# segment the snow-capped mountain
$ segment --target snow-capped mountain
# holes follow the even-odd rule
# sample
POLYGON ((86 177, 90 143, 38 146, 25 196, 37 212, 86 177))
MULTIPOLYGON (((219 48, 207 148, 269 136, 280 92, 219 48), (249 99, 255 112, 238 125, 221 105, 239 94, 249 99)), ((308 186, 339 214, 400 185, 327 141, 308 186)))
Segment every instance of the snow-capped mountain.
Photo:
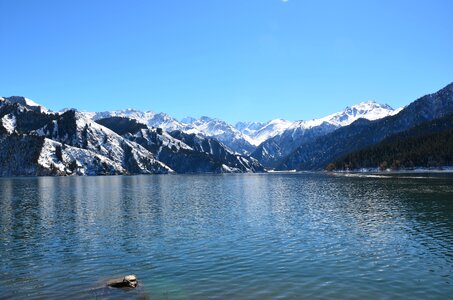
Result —
MULTIPOLYGON (((257 148, 251 155, 260 161, 264 165, 268 167, 275 167, 281 160, 303 144, 308 142, 315 138, 329 133, 341 127, 349 125, 359 119, 375 120, 396 114, 402 109, 394 109, 388 105, 384 104, 380 104, 374 101, 369 101, 360 103, 351 107, 346 107, 343 111, 332 114, 322 118, 305 121, 298 121, 290 123, 286 122, 280 123, 278 127, 281 131, 263 142, 257 148)), ((275 134, 271 130, 270 135, 275 134)))
MULTIPOLYGON (((131 109, 101 112, 85 112, 84 114, 91 119, 96 120, 111 117, 123 117, 133 119, 143 124, 153 127, 157 127, 169 132, 177 130, 190 134, 195 134, 216 139, 234 151, 241 154, 247 155, 254 152, 258 159, 262 156, 255 153, 258 146, 274 137, 284 134, 287 130, 291 130, 296 136, 307 129, 320 126, 325 123, 323 130, 313 130, 321 135, 329 132, 334 129, 348 125, 360 118, 365 118, 371 120, 378 119, 398 112, 387 105, 382 105, 370 100, 348 108, 343 111, 329 115, 323 118, 304 121, 291 121, 280 119, 275 119, 265 123, 261 122, 240 122, 233 126, 222 120, 205 116, 199 118, 187 117, 180 121, 164 113, 157 113, 150 111, 143 112, 138 110, 131 109)), ((272 149, 266 151, 273 153, 272 149)), ((286 150, 282 152, 286 155, 286 150)))
POLYGON ((85 112, 86 116, 92 118, 93 120, 97 120, 112 117, 123 117, 133 119, 143 124, 147 125, 151 127, 158 127, 170 132, 170 131, 183 129, 185 125, 175 119, 164 113, 157 113, 150 111, 143 112, 138 110, 132 109, 128 109, 124 110, 120 110, 100 112, 85 112))
POLYGON ((164 113, 142 112, 133 109, 98 113, 81 113, 72 109, 54 113, 25 97, 10 97, 0 98, 0 176, 23 175, 67 175, 132 174, 207 172, 262 172, 265 166, 281 170, 290 169, 319 168, 342 155, 379 142, 390 134, 398 133, 422 122, 432 120, 453 112, 453 82, 438 92, 423 97, 402 109, 396 109, 371 101, 361 103, 322 118, 305 121, 272 120, 266 123, 256 122, 241 122, 233 126, 221 120, 207 117, 187 118, 179 121, 164 113), (254 150, 251 156, 241 154, 254 150))
POLYGON ((386 116, 395 114, 402 109, 395 110, 388 105, 383 105, 373 101, 369 101, 360 103, 351 107, 346 107, 343 111, 332 114, 322 118, 305 121, 295 121, 295 122, 282 119, 275 119, 266 123, 258 122, 240 122, 235 125, 236 128, 249 138, 249 140, 253 145, 258 146, 265 141, 281 134, 288 129, 295 129, 300 128, 307 129, 318 126, 325 122, 334 126, 337 127, 347 126, 359 118, 365 118, 369 120, 373 120, 382 118, 386 116))
POLYGON ((154 154, 157 159, 169 166, 178 173, 186 173, 207 172, 211 173, 232 172, 260 172, 264 170, 262 166, 253 158, 243 156, 235 153, 213 138, 208 138, 201 135, 189 134, 179 131, 172 131, 170 134, 160 128, 151 128, 132 119, 117 117, 104 118, 97 121, 100 124, 113 130, 128 140, 139 144, 154 154))
POLYGON ((248 136, 252 136, 254 132, 255 132, 265 126, 268 123, 262 122, 239 122, 237 123, 233 126, 244 134, 248 136))
POLYGON ((383 118, 387 116, 396 114, 403 108, 394 109, 390 106, 386 104, 380 104, 374 101, 368 101, 366 102, 362 102, 356 105, 350 107, 346 107, 343 111, 335 113, 319 119, 314 119, 307 121, 301 121, 297 122, 291 126, 292 128, 297 127, 303 127, 307 129, 312 127, 319 126, 325 122, 337 127, 341 127, 346 126, 361 118, 369 120, 375 120, 383 118))
MULTIPOLYGON (((147 174, 172 172, 173 170, 155 158, 153 154, 138 144, 126 140, 111 130, 98 124, 79 112, 71 110, 59 115, 45 126, 34 131, 38 135, 62 144, 71 146, 78 149, 88 150, 88 153, 100 158, 103 163, 112 166, 107 168, 115 173, 143 173, 147 174)), ((62 168, 58 171, 65 172, 67 167, 64 163, 58 164, 53 164, 62 168)), ((81 170, 91 172, 90 168, 81 170)), ((65 162, 63 158, 61 162, 65 162)), ((111 173, 110 171, 105 173, 111 173)))
POLYGON ((204 116, 198 119, 194 119, 192 118, 190 123, 185 124, 182 131, 189 134, 200 134, 207 137, 211 137, 216 139, 224 144, 234 151, 241 154, 250 154, 255 148, 253 141, 250 137, 244 134, 233 126, 219 119, 204 116))
POLYGON ((12 105, 16 104, 21 106, 35 111, 47 113, 49 110, 43 106, 40 105, 30 99, 24 97, 18 96, 12 96, 10 97, 0 97, 0 106, 8 104, 12 105))
POLYGON ((266 123, 254 122, 250 122, 248 123, 244 122, 240 122, 235 125, 237 129, 250 138, 252 145, 258 146, 265 141, 275 136, 280 134, 293 124, 294 122, 286 120, 280 119, 275 119, 266 123))
MULTIPOLYGON (((434 120, 440 124, 442 118, 453 114, 453 83, 451 83, 435 93, 424 96, 415 101, 398 111, 389 112, 389 116, 371 121, 364 119, 358 120, 350 125, 338 129, 331 133, 313 140, 300 146, 283 159, 276 168, 281 170, 294 169, 303 170, 314 169, 324 169, 329 163, 333 163, 349 153, 366 149, 371 146, 379 143, 385 139, 408 130, 416 129, 416 133, 422 130, 415 126, 425 125, 434 120)), ((417 152, 420 149, 412 149, 417 152)), ((444 146, 449 147, 446 143, 444 146)))
POLYGON ((141 123, 152 127, 161 128, 168 132, 178 130, 190 134, 195 134, 214 138, 221 142, 234 151, 246 155, 252 152, 256 148, 252 144, 252 139, 235 128, 231 125, 221 120, 207 117, 202 117, 198 119, 190 117, 184 118, 181 122, 164 113, 155 113, 150 111, 144 112, 132 109, 101 112, 83 112, 87 117, 96 120, 112 117, 123 117, 133 119, 141 123))
POLYGON ((0 176, 25 175, 81 175, 120 174, 146 174, 178 172, 184 173, 189 172, 262 172, 264 168, 254 159, 233 153, 218 141, 200 137, 197 141, 203 146, 198 147, 195 143, 189 144, 173 137, 160 128, 153 128, 129 119, 114 117, 113 123, 103 125, 101 121, 95 122, 90 115, 72 110, 57 113, 43 112, 39 105, 30 105, 31 102, 17 101, 9 101, 2 98, 0 105, 0 176))

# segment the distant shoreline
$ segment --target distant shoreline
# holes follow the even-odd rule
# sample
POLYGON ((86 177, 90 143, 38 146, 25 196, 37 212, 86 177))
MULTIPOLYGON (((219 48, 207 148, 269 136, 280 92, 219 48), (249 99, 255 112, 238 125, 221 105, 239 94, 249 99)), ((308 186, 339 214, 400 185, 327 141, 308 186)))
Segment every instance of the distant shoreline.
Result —
POLYGON ((411 173, 415 173, 436 172, 453 172, 453 166, 443 166, 441 167, 429 168, 423 167, 409 168, 393 169, 389 168, 384 170, 380 170, 377 168, 361 168, 349 170, 341 171, 335 170, 332 172, 341 173, 345 173, 349 172, 358 173, 406 173, 404 172, 411 173))
POLYGON ((375 169, 360 169, 345 171, 334 171, 330 172, 326 171, 326 173, 338 176, 355 176, 360 177, 361 175, 366 176, 375 176, 384 177, 387 175, 391 176, 392 175, 412 175, 417 174, 421 175, 425 174, 429 175, 430 174, 453 174, 453 167, 443 167, 441 168, 423 168, 407 169, 393 170, 389 169, 380 171, 375 169))
POLYGON ((141 176, 160 175, 158 176, 167 175, 203 175, 207 176, 214 175, 232 175, 273 174, 292 174, 321 173, 338 176, 343 176, 360 177, 361 175, 366 176, 377 176, 381 177, 386 175, 423 174, 453 174, 453 167, 445 167, 433 169, 424 168, 393 170, 386 170, 380 171, 376 169, 359 169, 344 171, 308 170, 283 170, 279 171, 271 170, 267 170, 264 172, 222 173, 209 172, 191 173, 167 173, 145 174, 107 174, 85 175, 32 175, 0 176, 0 179, 11 178, 58 178, 89 177, 122 177, 141 176))

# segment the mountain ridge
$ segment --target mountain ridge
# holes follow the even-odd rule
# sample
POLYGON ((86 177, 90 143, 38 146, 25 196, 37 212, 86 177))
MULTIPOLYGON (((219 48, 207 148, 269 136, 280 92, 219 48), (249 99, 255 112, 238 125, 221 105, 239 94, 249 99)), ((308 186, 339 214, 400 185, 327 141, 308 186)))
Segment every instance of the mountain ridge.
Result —
POLYGON ((427 121, 432 120, 453 112, 453 83, 451 83, 434 93, 423 96, 414 101, 401 110, 397 114, 380 119, 369 121, 364 119, 360 119, 347 126, 341 128, 323 136, 318 137, 307 143, 298 147, 280 163, 277 169, 283 170, 290 169, 304 170, 311 169, 322 169, 330 162, 350 152, 358 150, 377 143, 389 136, 403 131, 427 121))
POLYGON ((318 119, 292 121, 281 119, 274 119, 267 122, 239 122, 233 125, 226 122, 218 118, 213 118, 206 116, 202 116, 198 118, 188 117, 178 120, 165 113, 156 113, 152 111, 142 111, 134 109, 130 109, 99 112, 82 112, 94 120, 117 116, 130 118, 152 127, 159 127, 167 131, 179 130, 189 134, 200 134, 206 137, 212 137, 217 139, 233 150, 239 153, 248 155, 254 152, 258 146, 267 140, 278 135, 291 128, 294 129, 298 128, 307 129, 318 126, 325 122, 337 127, 345 126, 350 124, 360 116, 370 119, 382 118, 388 115, 392 112, 398 112, 386 104, 380 104, 375 101, 365 101, 350 107, 346 107, 343 111, 337 112, 318 119))
POLYGON ((386 104, 380 104, 374 101, 366 101, 350 107, 347 107, 342 111, 334 113, 322 118, 305 121, 297 121, 292 123, 280 133, 268 139, 259 145, 255 151, 251 155, 259 160, 265 166, 271 168, 275 167, 288 155, 304 143, 307 143, 316 138, 327 134, 340 128, 351 124, 355 121, 361 118, 372 120, 383 118, 387 116, 397 114, 402 109, 394 109, 386 104))
POLYGON ((453 165, 453 113, 446 116, 422 123, 399 133, 390 136, 378 143, 360 150, 352 152, 328 165, 327 170, 361 170, 365 169, 372 170, 384 170, 388 168, 396 169, 440 167, 453 165))
POLYGON ((128 135, 127 130, 121 135, 89 118, 86 114, 73 110, 56 113, 45 110, 31 102, 23 101, 11 101, 2 97, 0 104, 0 155, 2 159, 0 176, 59 175, 98 175, 174 173, 172 166, 180 173, 194 172, 203 173, 262 172, 263 168, 256 160, 234 153, 215 140, 209 141, 201 136, 196 142, 204 143, 204 148, 196 149, 170 136, 164 130, 143 125, 137 129, 144 133, 140 136, 128 135))
POLYGON ((262 172, 266 169, 287 170, 323 169, 327 164, 346 154, 378 143, 388 137, 422 123, 453 112, 453 82, 434 93, 423 96, 406 106, 398 109, 371 100, 347 107, 343 110, 318 119, 295 121, 276 119, 265 122, 239 122, 233 125, 220 119, 204 116, 197 118, 187 117, 180 121, 165 113, 144 112, 134 109, 98 112, 82 112, 72 109, 53 112, 31 100, 20 96, 0 97, 0 155, 4 160, 1 172, 2 176, 19 174, 52 175, 145 174, 162 173, 201 173, 262 172), (15 170, 7 161, 17 162, 19 170, 15 170), (27 148, 31 150, 27 159, 27 148))

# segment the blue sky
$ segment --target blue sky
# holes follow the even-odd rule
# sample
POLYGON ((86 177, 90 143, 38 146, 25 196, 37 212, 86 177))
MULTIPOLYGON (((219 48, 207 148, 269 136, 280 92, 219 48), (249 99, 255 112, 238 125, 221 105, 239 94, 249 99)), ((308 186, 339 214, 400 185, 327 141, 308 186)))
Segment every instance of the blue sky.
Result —
POLYGON ((397 107, 406 104, 427 93, 433 92, 453 81, 453 1, 449 0, 341 0, 214 0, 48 1, 0 0, 1 21, 0 26, 0 96, 23 95, 55 110, 65 107, 75 107, 81 110, 99 111, 132 107, 143 110, 164 111, 175 117, 208 115, 234 122, 241 120, 264 121, 278 117, 293 120, 320 117, 353 104, 371 99, 397 107))

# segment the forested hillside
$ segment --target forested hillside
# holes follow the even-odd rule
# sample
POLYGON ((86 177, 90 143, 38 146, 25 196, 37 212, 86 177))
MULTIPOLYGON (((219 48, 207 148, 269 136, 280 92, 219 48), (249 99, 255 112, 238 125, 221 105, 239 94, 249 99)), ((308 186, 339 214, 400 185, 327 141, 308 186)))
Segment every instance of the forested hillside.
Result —
POLYGON ((453 113, 445 117, 428 122, 426 122, 409 130, 389 137, 378 144, 349 154, 333 163, 327 166, 327 170, 351 170, 363 168, 374 168, 383 170, 388 168, 395 169, 405 169, 417 167, 430 167, 453 166, 453 113))

